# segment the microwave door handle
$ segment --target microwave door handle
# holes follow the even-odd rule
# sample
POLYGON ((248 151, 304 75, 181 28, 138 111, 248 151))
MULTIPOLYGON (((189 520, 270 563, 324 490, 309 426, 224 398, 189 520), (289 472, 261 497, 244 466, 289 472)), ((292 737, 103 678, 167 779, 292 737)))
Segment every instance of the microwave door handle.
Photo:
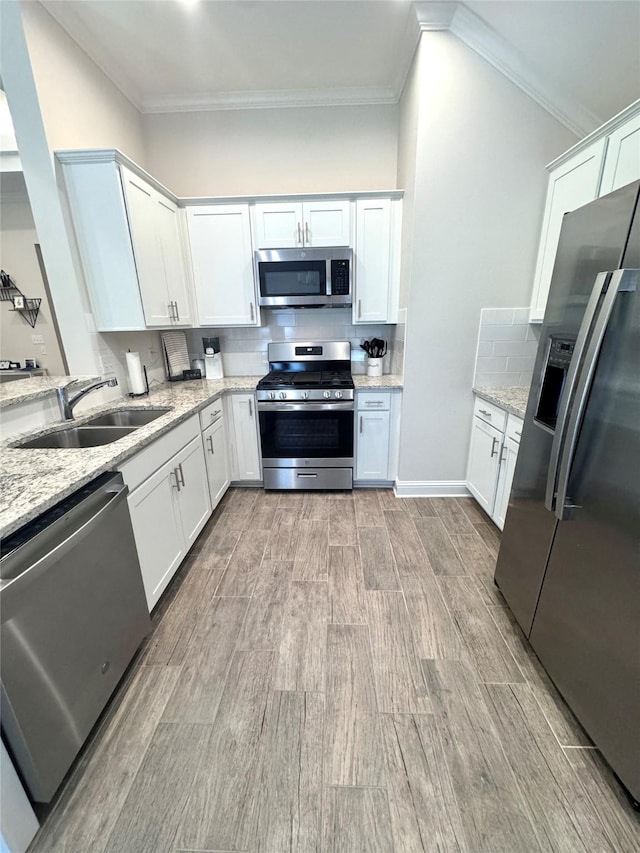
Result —
POLYGON ((596 371, 596 367, 604 338, 618 294, 624 292, 637 292, 640 279, 640 270, 624 269, 613 273, 593 327, 593 332, 589 341, 581 371, 577 381, 575 394, 567 427, 560 460, 555 510, 555 514, 558 520, 564 520, 568 485, 583 417, 596 371))
POLYGON ((578 334, 559 404, 557 420, 552 445, 546 487, 545 508, 553 513, 555 509, 555 502, 556 490, 560 461, 570 407, 578 378, 579 368, 589 337, 594 321, 599 300, 611 275, 610 271, 597 274, 578 334))

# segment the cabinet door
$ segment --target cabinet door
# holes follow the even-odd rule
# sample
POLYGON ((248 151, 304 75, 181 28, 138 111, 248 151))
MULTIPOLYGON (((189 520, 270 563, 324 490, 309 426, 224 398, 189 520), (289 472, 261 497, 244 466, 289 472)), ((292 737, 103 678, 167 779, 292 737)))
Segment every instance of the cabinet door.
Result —
POLYGON ((494 508, 492 518, 501 531, 503 530, 508 506, 519 446, 516 442, 507 437, 504 441, 501 453, 498 478, 494 508))
POLYGON ((228 488, 230 482, 227 452, 227 445, 225 437, 224 421, 221 419, 206 429, 202 435, 212 509, 216 507, 228 488))
POLYGON ((176 476, 179 477, 180 487, 178 494, 178 504, 186 551, 190 548, 210 516, 212 511, 204 456, 201 437, 194 439, 178 454, 173 459, 171 464, 177 469, 176 476))
POLYGON ((338 200, 334 201, 303 202, 303 235, 304 245, 316 247, 349 246, 351 242, 350 228, 351 224, 351 203, 347 200, 338 200))
POLYGON ((128 498, 129 507, 147 602, 150 612, 180 564, 186 552, 177 502, 177 483, 170 463, 168 463, 132 492, 128 498))
POLYGON ((389 411, 357 411, 356 469, 356 480, 387 480, 389 463, 389 438, 390 416, 389 411))
POLYGON ((231 403, 233 419, 234 441, 238 480, 261 480, 261 457, 259 446, 257 423, 257 414, 254 394, 234 394, 231 398, 231 403))
POLYGON ((640 113, 611 134, 608 139, 608 143, 599 195, 604 195, 640 178, 640 113))
POLYGON ((124 167, 121 167, 122 178, 131 237, 146 325, 151 326, 172 326, 172 311, 169 305, 170 299, 166 287, 166 279, 160 237, 158 231, 158 218, 156 214, 157 194, 147 183, 124 167))
POLYGON ((474 417, 467 475, 467 486, 486 513, 491 516, 493 512, 495 499, 501 449, 503 435, 497 429, 474 417))
POLYGON ((256 204, 254 208, 255 238, 255 245, 257 249, 281 248, 295 248, 304 245, 302 204, 298 201, 288 203, 256 204))
POLYGON ((536 268, 530 318, 530 322, 539 322, 543 320, 559 239, 560 231, 564 214, 588 203, 597 197, 606 142, 603 137, 554 171, 550 176, 536 268))
POLYGON ((249 211, 248 205, 217 205, 187 208, 187 220, 197 303, 198 323, 203 326, 259 325, 259 317, 255 292, 249 211))
POLYGON ((391 199, 371 200, 367 199, 356 202, 355 288, 355 294, 353 304, 353 323, 386 323, 389 318, 390 261, 391 220, 391 199))
POLYGON ((165 283, 169 299, 174 304, 173 321, 172 325, 183 326, 191 326, 193 320, 191 310, 186 273, 186 266, 185 255, 183 248, 179 208, 172 201, 156 193, 155 200, 155 210, 158 234, 162 250, 165 283))

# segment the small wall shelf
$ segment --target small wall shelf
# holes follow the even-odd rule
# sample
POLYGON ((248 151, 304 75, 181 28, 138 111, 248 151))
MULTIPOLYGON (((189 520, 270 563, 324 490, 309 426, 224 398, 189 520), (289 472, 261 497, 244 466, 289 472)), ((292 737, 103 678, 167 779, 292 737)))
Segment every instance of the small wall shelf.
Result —
POLYGON ((15 284, 8 273, 0 270, 0 301, 5 301, 10 302, 15 306, 10 310, 19 312, 32 328, 35 328, 42 300, 41 298, 34 298, 26 297, 22 292, 15 284), (16 306, 16 298, 22 301, 22 307, 16 306))

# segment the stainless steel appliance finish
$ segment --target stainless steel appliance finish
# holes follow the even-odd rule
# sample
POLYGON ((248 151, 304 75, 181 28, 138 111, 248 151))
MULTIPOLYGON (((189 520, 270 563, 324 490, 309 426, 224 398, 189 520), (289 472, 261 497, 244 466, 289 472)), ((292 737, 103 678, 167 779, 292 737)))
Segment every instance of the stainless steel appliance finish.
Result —
POLYGON ((51 799, 140 644, 151 627, 126 498, 128 490, 119 474, 105 474, 3 542, 0 564, 1 685, 0 700, 3 737, 33 799, 44 803, 51 799))
POLYGON ((291 307, 342 307, 352 305, 352 291, 353 251, 347 247, 329 248, 305 248, 261 250, 255 252, 255 269, 259 292, 259 305, 266 307, 280 308, 291 307))
POLYGON ((563 224, 497 568, 496 581, 540 659, 577 716, 633 797, 640 801, 640 740, 636 734, 640 708, 640 405, 640 183, 636 182, 567 215, 563 224), (563 368, 559 345, 570 358, 563 368))
POLYGON ((336 342, 320 343, 270 343, 268 350, 271 371, 258 384, 257 391, 264 483, 266 489, 352 489, 354 457, 354 386, 350 371, 350 342, 336 342))

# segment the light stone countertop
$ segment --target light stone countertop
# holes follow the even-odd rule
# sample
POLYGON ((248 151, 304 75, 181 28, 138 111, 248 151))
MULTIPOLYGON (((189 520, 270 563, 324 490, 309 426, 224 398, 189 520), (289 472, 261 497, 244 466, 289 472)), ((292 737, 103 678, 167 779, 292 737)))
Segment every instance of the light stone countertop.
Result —
MULTIPOLYGON (((259 376, 240 376, 214 380, 205 380, 163 384, 158 390, 152 389, 149 397, 133 399, 126 397, 85 411, 75 421, 75 425, 81 425, 96 415, 124 408, 170 407, 170 411, 111 444, 90 448, 21 449, 14 446, 27 436, 33 437, 68 426, 70 422, 62 422, 12 436, 1 444, 0 483, 0 537, 10 534, 104 472, 116 470, 121 463, 226 392, 253 392, 259 376)), ((41 396, 78 379, 87 380, 94 377, 48 377, 42 380, 30 379, 28 383, 47 382, 29 393, 14 396, 10 402, 16 403, 41 396)), ((356 388, 398 389, 402 387, 402 377, 390 375, 375 378, 355 375, 354 380, 356 388)))
POLYGON ((393 390, 403 388, 403 376, 396 374, 385 374, 379 377, 372 377, 362 374, 353 374, 354 383, 356 390, 363 389, 393 390))
POLYGON ((528 387, 513 386, 492 388, 485 387, 474 387, 472 392, 481 398, 498 406, 503 409, 524 419, 530 390, 528 387))
POLYGON ((19 449, 13 446, 26 436, 33 437, 70 425, 68 421, 12 436, 1 444, 0 483, 0 536, 4 537, 22 526, 104 472, 117 470, 122 462, 226 392, 249 392, 254 391, 258 377, 248 376, 164 384, 157 390, 152 390, 148 397, 134 399, 126 397, 86 411, 75 420, 75 425, 81 425, 97 414, 114 411, 121 408, 171 407, 170 411, 111 444, 90 448, 19 449))
POLYGON ((87 383, 101 379, 99 375, 87 375, 85 376, 66 376, 26 377, 20 380, 0 384, 0 409, 19 404, 54 394, 57 389, 66 387, 78 383, 87 383))

